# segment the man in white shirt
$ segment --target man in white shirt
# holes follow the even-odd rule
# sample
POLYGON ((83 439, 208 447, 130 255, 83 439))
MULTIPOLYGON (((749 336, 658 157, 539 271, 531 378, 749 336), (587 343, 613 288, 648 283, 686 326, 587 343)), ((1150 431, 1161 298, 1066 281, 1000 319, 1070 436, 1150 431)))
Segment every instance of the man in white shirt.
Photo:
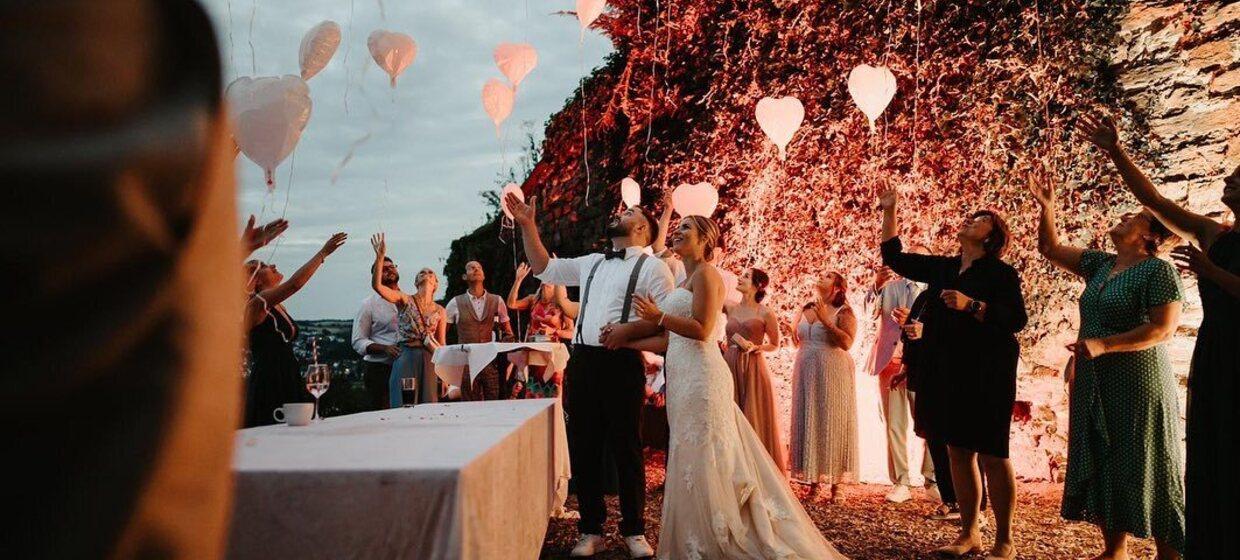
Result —
MULTIPOLYGON (((388 391, 392 365, 401 352, 399 342, 396 306, 374 293, 363 300, 352 326, 352 347, 363 358, 363 375, 364 385, 371 402, 372 408, 376 410, 389 408, 390 404, 388 391)), ((399 275, 396 263, 385 257, 383 265, 382 284, 390 288, 398 289, 399 275)))
MULTIPOLYGON (((487 292, 484 286, 485 274, 480 262, 471 261, 466 264, 464 278, 468 285, 468 291, 450 300, 445 308, 447 323, 455 325, 458 343, 465 344, 491 342, 496 325, 503 333, 501 338, 506 341, 515 340, 506 305, 502 297, 487 292)), ((461 400, 496 400, 504 397, 503 380, 499 365, 492 363, 479 372, 470 372, 462 378, 461 391, 461 400)))
POLYGON ((570 456, 581 516, 579 524, 580 539, 570 554, 575 557, 592 556, 603 547, 602 531, 607 515, 603 494, 603 461, 605 444, 611 449, 619 478, 619 495, 622 516, 620 529, 632 558, 650 557, 655 553, 644 537, 645 477, 640 432, 642 407, 645 399, 645 368, 639 351, 623 347, 629 342, 659 333, 658 325, 638 319, 631 306, 633 295, 640 294, 660 301, 673 290, 673 276, 665 263, 652 255, 649 246, 659 235, 658 223, 639 207, 632 207, 615 217, 607 227, 612 250, 570 259, 552 258, 541 242, 532 207, 510 194, 504 201, 522 230, 525 251, 533 272, 545 283, 581 287, 574 351, 565 373, 570 456))

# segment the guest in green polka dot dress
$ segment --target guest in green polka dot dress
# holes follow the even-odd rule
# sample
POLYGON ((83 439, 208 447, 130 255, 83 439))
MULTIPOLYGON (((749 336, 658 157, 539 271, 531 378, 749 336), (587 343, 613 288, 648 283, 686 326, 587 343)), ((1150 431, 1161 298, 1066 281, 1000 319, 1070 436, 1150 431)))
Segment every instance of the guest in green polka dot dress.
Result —
POLYGON ((1059 244, 1054 222, 1054 186, 1045 173, 1035 172, 1030 177, 1030 188, 1042 208, 1039 235, 1039 251, 1058 266, 1086 279, 1087 285, 1080 299, 1080 331, 1078 341, 1071 346, 1078 356, 1071 391, 1068 465, 1061 514, 1066 519, 1092 522, 1102 528, 1105 548, 1099 559, 1125 559, 1128 535, 1155 539, 1160 560, 1178 559, 1184 548, 1185 527, 1180 418, 1175 378, 1162 343, 1176 331, 1182 306, 1182 288, 1174 266, 1156 256, 1175 236, 1147 211, 1127 214, 1109 233, 1116 250, 1113 254, 1059 244))

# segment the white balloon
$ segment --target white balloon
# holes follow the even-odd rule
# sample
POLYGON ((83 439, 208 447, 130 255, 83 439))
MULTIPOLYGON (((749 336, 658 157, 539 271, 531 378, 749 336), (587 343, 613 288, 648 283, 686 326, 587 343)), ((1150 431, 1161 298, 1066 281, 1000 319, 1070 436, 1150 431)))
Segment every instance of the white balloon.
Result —
POLYGON ((515 90, 529 73, 537 66, 538 56, 536 49, 527 43, 502 43, 495 48, 493 57, 498 68, 508 79, 515 90))
POLYGON ((853 69, 850 73, 848 81, 848 90, 854 102, 867 117, 872 133, 875 129, 875 123, 895 95, 897 88, 897 83, 895 77, 889 69, 881 66, 875 67, 863 64, 853 69))
POLYGON ((513 110, 515 99, 515 93, 513 89, 496 78, 491 78, 485 84, 482 91, 482 99, 484 109, 495 125, 497 135, 499 135, 502 123, 506 120, 513 110))
POLYGON ((641 204, 641 193, 640 186, 633 178, 627 177, 621 181, 621 195, 623 203, 628 207, 633 207, 641 204))
POLYGON ((508 219, 512 219, 513 217, 506 201, 507 195, 511 193, 515 194, 520 201, 524 202, 525 198, 522 189, 518 184, 510 182, 506 184, 501 191, 500 195, 501 209, 503 213, 508 219))
POLYGON ((299 61, 302 80, 308 80, 322 70, 329 62, 339 46, 341 39, 341 30, 338 24, 330 20, 326 20, 312 28, 305 34, 301 42, 299 52, 299 61))
POLYGON ((235 140, 242 153, 264 170, 269 189, 274 187, 274 170, 295 148, 311 114, 312 104, 306 82, 298 76, 288 75, 280 77, 238 78, 229 85, 225 93, 230 108, 235 140))
POLYGON ((706 217, 710 217, 714 212, 718 204, 719 199, 717 190, 708 182, 694 184, 682 184, 675 189, 672 194, 672 202, 674 210, 681 216, 690 216, 694 215, 706 217))
POLYGON ((576 0, 576 12, 583 34, 585 29, 589 28, 593 23, 602 13, 606 6, 606 0, 576 0))
POLYGON ((389 75, 391 87, 395 88, 397 77, 415 60, 418 50, 416 42, 408 35, 401 33, 382 30, 375 30, 368 37, 368 48, 377 65, 389 75))
POLYGON ((758 102, 755 109, 755 114, 761 129, 778 147, 781 159, 786 158, 786 148, 803 122, 805 113, 803 105, 797 98, 789 96, 780 98, 765 97, 758 102))

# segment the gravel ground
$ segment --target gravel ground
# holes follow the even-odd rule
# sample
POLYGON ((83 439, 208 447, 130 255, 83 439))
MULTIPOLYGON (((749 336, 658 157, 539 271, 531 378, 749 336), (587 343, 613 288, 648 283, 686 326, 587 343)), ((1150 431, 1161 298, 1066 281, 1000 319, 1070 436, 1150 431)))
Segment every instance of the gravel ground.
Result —
MULTIPOLYGON (((890 487, 881 485, 857 485, 846 487, 834 504, 807 501, 804 487, 797 485, 803 503, 821 531, 843 553, 853 560, 875 560, 936 558, 929 551, 950 541, 956 529, 951 523, 926 520, 934 505, 921 491, 915 491, 915 499, 902 504, 890 504, 883 498, 890 487)), ((1016 535, 1020 559, 1088 559, 1100 552, 1101 540, 1098 530, 1089 524, 1064 522, 1058 515, 1061 486, 1042 483, 1021 483, 1018 496, 1016 535)), ((650 452, 647 458, 647 536, 657 548, 664 473, 662 452, 650 452)), ((569 558, 568 553, 576 539, 575 521, 553 519, 548 530, 541 557, 545 559, 569 558)), ((609 496, 608 550, 596 556, 599 560, 626 559, 627 554, 617 532, 618 501, 609 496)), ((1129 550, 1133 558, 1153 558, 1153 541, 1132 541, 1129 550)), ((984 529, 984 539, 989 543, 993 538, 993 517, 984 529)), ((569 508, 575 508, 575 497, 569 497, 569 508)))

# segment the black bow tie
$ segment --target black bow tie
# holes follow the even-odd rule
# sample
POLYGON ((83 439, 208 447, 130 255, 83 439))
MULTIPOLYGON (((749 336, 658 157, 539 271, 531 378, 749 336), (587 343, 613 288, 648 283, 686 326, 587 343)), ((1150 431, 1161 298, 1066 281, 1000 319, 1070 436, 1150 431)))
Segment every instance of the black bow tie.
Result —
POLYGON ((618 259, 616 258, 623 260, 626 255, 626 250, 607 250, 604 254, 605 260, 618 259))

